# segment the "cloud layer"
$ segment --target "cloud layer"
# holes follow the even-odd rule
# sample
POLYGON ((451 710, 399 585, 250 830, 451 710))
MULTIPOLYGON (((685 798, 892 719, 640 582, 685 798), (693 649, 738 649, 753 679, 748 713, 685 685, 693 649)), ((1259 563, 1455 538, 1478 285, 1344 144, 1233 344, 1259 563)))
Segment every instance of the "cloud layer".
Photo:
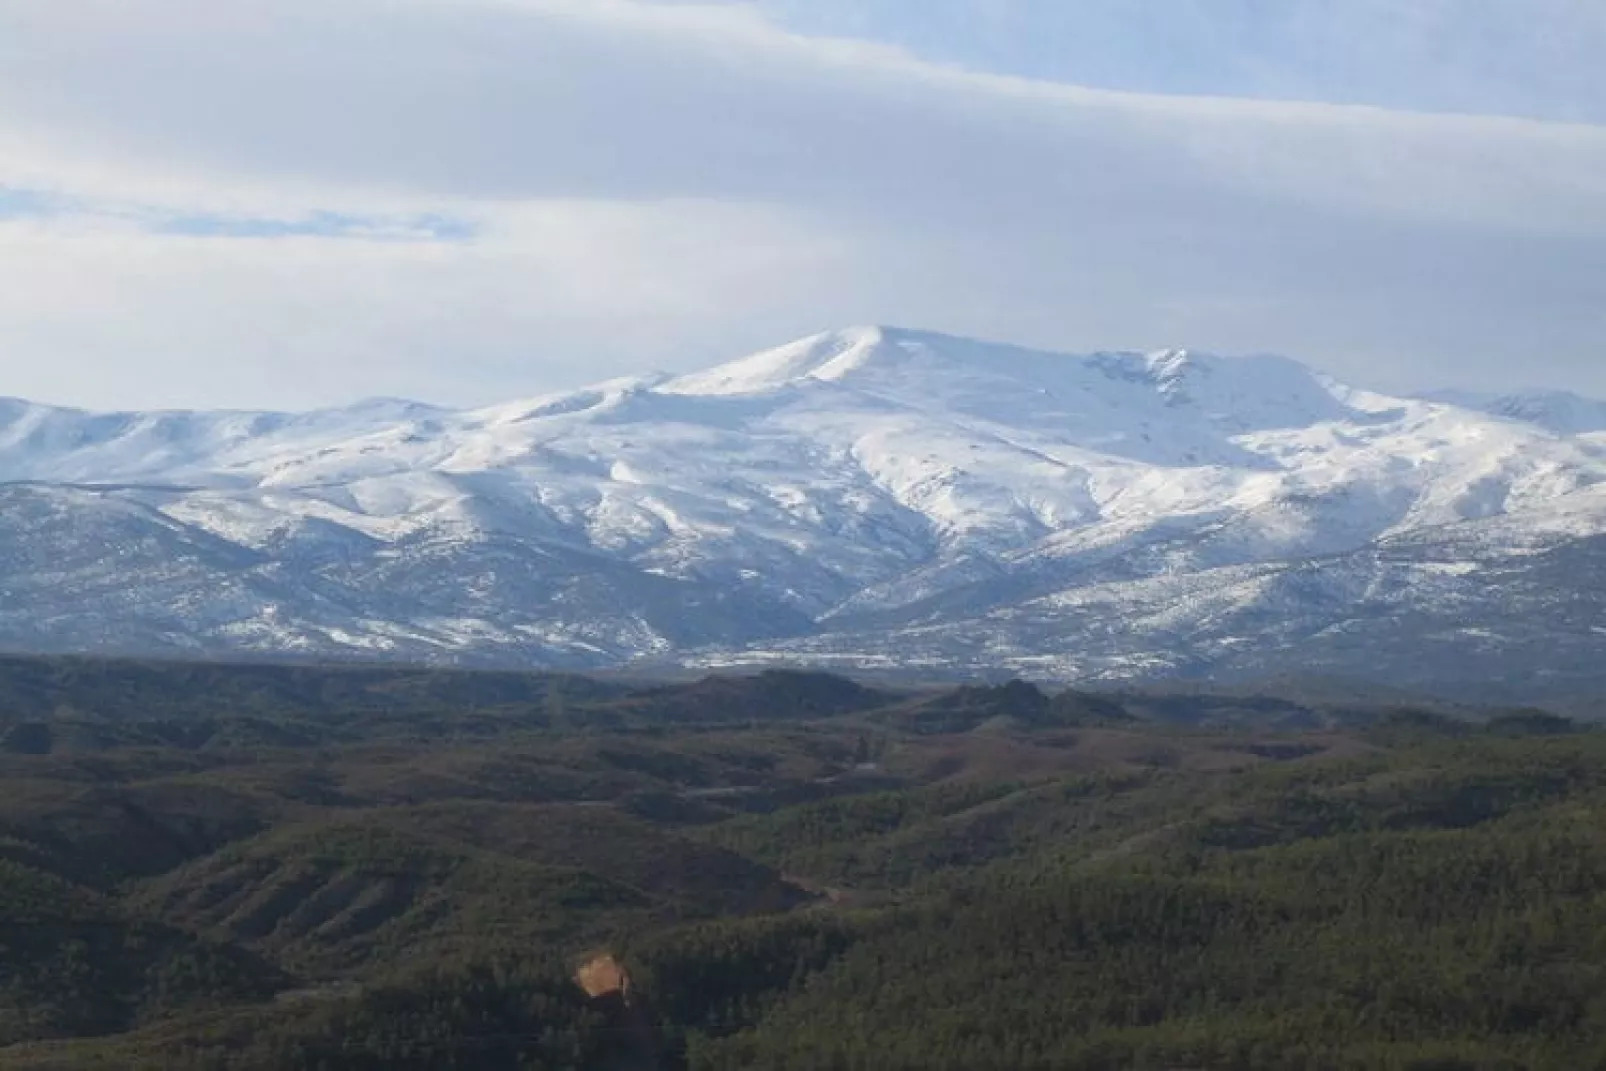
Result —
POLYGON ((229 4, 0 1, 0 392, 106 405, 198 404, 307 405, 384 392, 462 403, 530 393, 620 373, 704 364, 814 329, 866 321, 896 322, 1061 348, 1180 345, 1229 350, 1282 350, 1379 387, 1551 385, 1606 391, 1606 127, 1414 114, 1351 107, 1133 95, 957 71, 878 45, 791 36, 744 6, 651 5, 606 0, 246 0, 229 4))
POLYGON ((919 54, 967 66, 1112 89, 1338 102, 1427 111, 1506 115, 1566 121, 1606 123, 1606 7, 1594 0, 1185 0, 1135 3, 1130 0, 726 0, 758 9, 803 32, 872 38, 908 47, 919 54))

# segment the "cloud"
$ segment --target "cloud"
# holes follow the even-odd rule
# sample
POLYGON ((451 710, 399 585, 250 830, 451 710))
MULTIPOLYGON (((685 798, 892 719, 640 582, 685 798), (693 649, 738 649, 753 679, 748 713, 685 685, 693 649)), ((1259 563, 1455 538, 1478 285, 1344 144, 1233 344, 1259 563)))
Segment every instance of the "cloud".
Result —
POLYGON ((154 233, 199 236, 266 238, 304 236, 392 241, 465 241, 472 237, 476 227, 469 221, 430 213, 398 216, 357 215, 328 211, 312 211, 285 217, 258 215, 234 215, 192 210, 184 211, 145 204, 77 198, 39 190, 0 187, 0 220, 72 217, 138 224, 154 233))
POLYGON ((1522 116, 1567 121, 1606 122, 1606 69, 1598 60, 1606 48, 1606 7, 1594 0, 1171 0, 1140 4, 1125 0, 728 0, 762 12, 801 32, 868 38, 904 46, 925 57, 990 70, 1113 89, 1354 103, 1415 110, 1522 116))
POLYGON ((373 392, 480 401, 651 367, 701 364, 808 330, 867 320, 900 322, 1059 347, 1181 345, 1294 352, 1360 381, 1403 387, 1451 382, 1488 388, 1526 379, 1605 392, 1603 298, 1592 281, 1606 277, 1606 128, 1318 105, 1122 94, 939 67, 885 46, 791 36, 744 8, 586 0, 243 0, 227 3, 0 0, 0 186, 34 193, 0 214, 0 390, 112 404, 202 402, 302 404, 373 392))
MULTIPOLYGON (((809 304, 828 299, 809 280, 845 278, 855 264, 839 243, 761 209, 694 202, 655 204, 544 203, 507 209, 470 241, 388 241, 301 234, 267 235, 154 232, 135 222, 0 220, 0 323, 5 323, 1 393, 100 407, 221 405, 298 407, 390 393, 467 404, 497 400, 666 364, 692 364, 749 346, 752 322, 728 314, 733 305, 759 321, 787 321, 787 297, 809 304)), ((786 323, 788 333, 812 329, 813 321, 786 323)))

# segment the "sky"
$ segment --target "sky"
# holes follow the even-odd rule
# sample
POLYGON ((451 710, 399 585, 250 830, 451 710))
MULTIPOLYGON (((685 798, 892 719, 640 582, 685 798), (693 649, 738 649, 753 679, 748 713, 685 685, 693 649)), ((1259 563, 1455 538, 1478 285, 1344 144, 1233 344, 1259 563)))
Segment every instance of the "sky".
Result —
POLYGON ((1173 347, 1292 355, 1357 384, 1385 390, 1562 388, 1606 396, 1606 41, 1606 4, 1592 0, 552 0, 0 0, 0 394, 99 408, 202 406, 306 408, 385 394, 465 406, 540 394, 617 375, 702 367, 816 331, 862 323, 897 324, 1066 351, 1173 347))

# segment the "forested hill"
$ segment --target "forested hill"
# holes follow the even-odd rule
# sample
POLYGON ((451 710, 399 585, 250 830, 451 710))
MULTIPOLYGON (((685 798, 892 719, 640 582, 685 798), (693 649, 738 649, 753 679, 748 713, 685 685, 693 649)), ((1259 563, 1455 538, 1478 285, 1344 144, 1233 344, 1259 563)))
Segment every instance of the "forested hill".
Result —
POLYGON ((650 1069, 1585 1068, 1606 1065, 1606 733, 1530 709, 1468 712, 1312 696, 1046 693, 1027 684, 896 690, 820 674, 779 672, 650 686, 555 675, 23 659, 0 659, 0 1068, 501 1068, 650 1069))

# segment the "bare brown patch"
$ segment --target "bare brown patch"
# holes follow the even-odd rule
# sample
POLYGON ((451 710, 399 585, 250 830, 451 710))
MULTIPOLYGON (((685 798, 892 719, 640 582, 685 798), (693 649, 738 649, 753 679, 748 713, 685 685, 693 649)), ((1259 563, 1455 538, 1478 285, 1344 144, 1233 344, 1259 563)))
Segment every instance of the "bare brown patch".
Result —
POLYGON ((602 953, 590 958, 576 970, 575 982, 593 999, 617 994, 628 999, 630 983, 628 974, 620 963, 610 954, 602 953))

